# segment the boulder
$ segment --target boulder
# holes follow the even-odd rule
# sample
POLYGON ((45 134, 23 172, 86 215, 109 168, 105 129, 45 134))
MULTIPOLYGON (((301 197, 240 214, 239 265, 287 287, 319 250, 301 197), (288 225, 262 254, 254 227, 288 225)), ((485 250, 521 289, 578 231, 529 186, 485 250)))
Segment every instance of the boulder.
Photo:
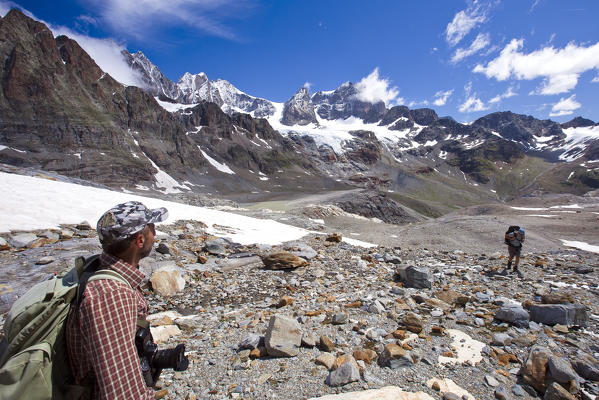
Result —
POLYGON ((10 249, 10 247, 8 243, 4 238, 0 237, 0 251, 6 250, 10 249))
POLYGON ((185 281, 181 275, 177 267, 169 264, 168 266, 162 267, 152 273, 150 280, 153 290, 163 296, 170 296, 181 291, 185 288, 185 281))
POLYGON ((539 304, 530 306, 530 319, 538 323, 541 323, 552 326, 558 324, 569 326, 586 326, 588 322, 588 316, 585 306, 578 304, 539 304))
POLYGON ((355 367, 359 369, 359 367, 356 360, 352 355, 348 354, 344 354, 338 357, 337 357, 333 366, 333 369, 337 369, 346 363, 350 363, 354 365, 355 367))
POLYGON ((180 329, 175 325, 162 325, 155 327, 150 327, 150 330, 155 343, 160 344, 166 343, 171 337, 180 335, 182 333, 180 329))
POLYGON ((413 361, 406 352, 403 348, 396 344, 391 343, 386 345, 384 350, 381 354, 378 359, 378 364, 382 367, 388 367, 394 369, 400 368, 409 367, 413 365, 413 361))
POLYGON ((338 233, 333 233, 328 236, 327 236, 326 240, 327 242, 340 243, 342 240, 342 236, 338 233))
POLYGON ((377 353, 373 350, 367 349, 358 349, 353 352, 353 357, 357 360, 361 360, 365 362, 366 364, 370 364, 372 361, 378 357, 377 353))
POLYGON ((305 333, 304 333, 301 340, 301 344, 303 347, 312 348, 316 346, 317 340, 316 336, 312 333, 311 332, 307 332, 305 333))
POLYGON ((507 304, 502 307, 497 311, 495 315, 495 319, 499 321, 504 321, 517 326, 522 327, 528 327, 529 319, 529 313, 525 309, 518 305, 512 304, 507 304))
POLYGON ((574 302, 574 298, 572 294, 567 292, 551 292, 541 296, 541 300, 543 304, 561 304, 572 303, 574 302))
POLYGON ((492 341, 492 345, 497 346, 505 346, 510 344, 511 342, 511 338, 508 334, 504 333, 494 333, 492 341))
POLYGON ((265 344, 267 351, 270 356, 281 357, 292 357, 297 355, 301 344, 302 332, 298 322, 295 319, 279 315, 275 315, 270 318, 268 327, 265 334, 265 344))
POLYGON ((261 340, 261 336, 252 333, 245 336, 242 339, 238 346, 239 351, 240 350, 248 349, 250 350, 258 348, 260 344, 261 340))
POLYGON ((549 372, 552 379, 559 383, 566 384, 573 380, 577 378, 577 375, 572 368, 569 361, 563 358, 555 356, 551 356, 548 361, 549 372))
POLYGON ((396 275, 398 276, 400 281, 403 282, 405 287, 420 288, 432 288, 432 276, 428 267, 418 267, 410 265, 401 265, 403 266, 398 266, 395 270, 396 275))
POLYGON ((530 351, 522 371, 522 377, 525 383, 527 383, 538 391, 544 393, 547 387, 548 381, 547 383, 548 362, 552 355, 548 349, 540 346, 534 346, 530 351))
POLYGON ((328 370, 332 370, 336 360, 336 358, 333 354, 325 352, 318 356, 315 361, 316 364, 325 366, 328 370))
POLYGON ((261 258, 264 264, 266 269, 278 270, 293 269, 307 265, 308 261, 291 253, 287 252, 278 253, 272 254, 261 258))
POLYGON ((320 337, 319 344, 319 349, 326 352, 331 352, 335 350, 335 345, 331 339, 324 335, 320 337))
POLYGON ((422 318, 418 315, 412 312, 408 312, 402 319, 402 322, 410 332, 416 333, 420 333, 422 331, 423 327, 423 323, 422 318))
POLYGON ((583 378, 589 380, 595 381, 599 381, 599 362, 595 359, 589 355, 583 354, 577 354, 577 359, 571 363, 577 373, 583 378))
POLYGON ((446 303, 453 305, 458 305, 463 306, 470 301, 470 297, 463 294, 459 292, 451 290, 446 290, 436 293, 436 297, 446 303))
POLYGON ((19 248, 26 248, 38 239, 37 235, 30 233, 23 233, 21 234, 11 235, 8 241, 12 247, 19 248))
POLYGON ((326 381, 327 384, 334 387, 341 386, 354 382, 358 381, 360 379, 360 375, 359 370, 354 364, 348 362, 343 364, 337 369, 330 372, 328 377, 326 381))
POLYGON ((548 387, 543 397, 543 400, 576 400, 576 397, 571 394, 563 387, 559 384, 553 381, 548 387))
POLYGON ((227 256, 227 250, 225 246, 229 244, 226 240, 222 239, 218 239, 214 240, 205 242, 203 249, 206 252, 213 255, 222 256, 227 256))

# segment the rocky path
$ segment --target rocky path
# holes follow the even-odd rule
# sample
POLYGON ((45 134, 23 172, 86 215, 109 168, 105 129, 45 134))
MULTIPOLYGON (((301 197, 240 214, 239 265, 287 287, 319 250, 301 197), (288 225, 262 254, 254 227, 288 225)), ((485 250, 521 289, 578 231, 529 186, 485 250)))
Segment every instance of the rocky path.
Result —
MULTIPOLYGON (((162 227, 155 251, 141 266, 149 279, 146 289, 155 339, 163 346, 185 343, 192 364, 186 372, 164 371, 158 386, 158 395, 170 399, 282 398, 301 399, 394 386, 417 394, 396 398, 432 399, 526 399, 542 397, 552 399, 592 399, 598 395, 599 261, 597 254, 575 250, 544 252, 525 258, 521 266, 523 277, 499 274, 505 263, 502 253, 429 250, 409 246, 364 248, 351 246, 334 236, 310 235, 302 241, 276 246, 242 246, 205 234, 201 223, 183 222, 162 227)), ((95 232, 84 225, 67 227, 60 232, 47 231, 21 238, 21 248, 10 236, 4 246, 0 240, 0 266, 13 266, 15 279, 26 267, 30 283, 66 266, 75 255, 96 253, 95 232)), ((5 308, 15 296, 10 279, 1 281, 0 296, 5 308)), ((358 398, 354 392, 345 398, 358 398)))

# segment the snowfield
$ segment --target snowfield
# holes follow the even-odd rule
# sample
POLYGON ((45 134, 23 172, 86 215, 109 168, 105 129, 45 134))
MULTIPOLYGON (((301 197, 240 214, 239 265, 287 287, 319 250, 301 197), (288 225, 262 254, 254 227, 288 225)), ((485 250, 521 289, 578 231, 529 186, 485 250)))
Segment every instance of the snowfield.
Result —
MULTIPOLYGON (((164 222, 169 224, 179 220, 194 220, 204 222, 208 227, 208 232, 215 235, 228 238, 240 244, 250 244, 257 243, 273 245, 288 241, 299 239, 312 232, 271 220, 265 220, 252 218, 206 208, 193 206, 147 197, 33 177, 10 174, 0 172, 0 191, 4 194, 0 203, 0 232, 8 232, 12 230, 28 230, 58 228, 60 224, 76 224, 86 220, 93 226, 103 213, 114 205, 128 201, 140 201, 150 208, 165 207, 169 210, 169 218, 164 222)), ((350 244, 370 247, 375 245, 355 240, 343 238, 350 244)))

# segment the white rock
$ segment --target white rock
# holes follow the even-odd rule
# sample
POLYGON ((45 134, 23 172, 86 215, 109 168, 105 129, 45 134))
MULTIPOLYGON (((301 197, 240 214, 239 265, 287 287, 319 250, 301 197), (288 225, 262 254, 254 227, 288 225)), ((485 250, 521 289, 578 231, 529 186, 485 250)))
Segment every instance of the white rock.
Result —
POLYGON ((435 381, 439 385, 440 391, 439 389, 441 395, 448 392, 453 393, 459 396, 468 400, 475 400, 475 397, 466 390, 454 383, 451 379, 446 379, 432 378, 427 381, 426 384, 431 389, 435 381))
POLYGON ((348 392, 339 394, 326 395, 321 397, 308 399, 311 400, 435 400, 431 396, 423 392, 404 392, 401 388, 394 386, 387 386, 380 389, 367 390, 363 391, 348 392))
POLYGON ((181 330, 175 325, 164 325, 156 327, 151 327, 150 330, 155 343, 159 344, 167 343, 170 337, 176 336, 181 334, 181 330))
POLYGON ((150 279, 154 291, 157 292, 163 296, 170 296, 185 289, 185 281, 176 267, 168 265, 157 270, 152 275, 150 279))

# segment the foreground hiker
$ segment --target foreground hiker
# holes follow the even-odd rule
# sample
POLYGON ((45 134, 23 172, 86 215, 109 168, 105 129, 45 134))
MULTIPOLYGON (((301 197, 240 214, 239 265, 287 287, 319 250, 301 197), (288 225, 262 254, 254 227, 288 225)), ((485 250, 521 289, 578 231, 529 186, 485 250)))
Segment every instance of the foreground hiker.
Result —
POLYGON ((503 275, 507 275, 511 268, 513 259, 515 258, 513 268, 513 272, 517 273, 518 277, 523 278, 522 273, 518 269, 521 253, 522 245, 525 239, 525 231, 518 226, 510 226, 505 234, 504 240, 508 247, 508 262, 506 268, 503 272, 503 275))
POLYGON ((89 281, 83 291, 79 306, 71 309, 67 323, 67 347, 70 364, 77 383, 92 382, 92 399, 154 399, 154 391, 147 386, 140 365, 140 360, 135 344, 135 339, 138 320, 144 320, 148 312, 148 305, 139 288, 144 275, 138 268, 139 261, 150 254, 154 242, 155 230, 154 223, 164 221, 168 215, 166 208, 148 209, 140 202, 127 202, 116 206, 106 212, 97 222, 97 233, 103 249, 99 259, 101 269, 108 269, 120 275, 126 282, 110 279, 89 281))

